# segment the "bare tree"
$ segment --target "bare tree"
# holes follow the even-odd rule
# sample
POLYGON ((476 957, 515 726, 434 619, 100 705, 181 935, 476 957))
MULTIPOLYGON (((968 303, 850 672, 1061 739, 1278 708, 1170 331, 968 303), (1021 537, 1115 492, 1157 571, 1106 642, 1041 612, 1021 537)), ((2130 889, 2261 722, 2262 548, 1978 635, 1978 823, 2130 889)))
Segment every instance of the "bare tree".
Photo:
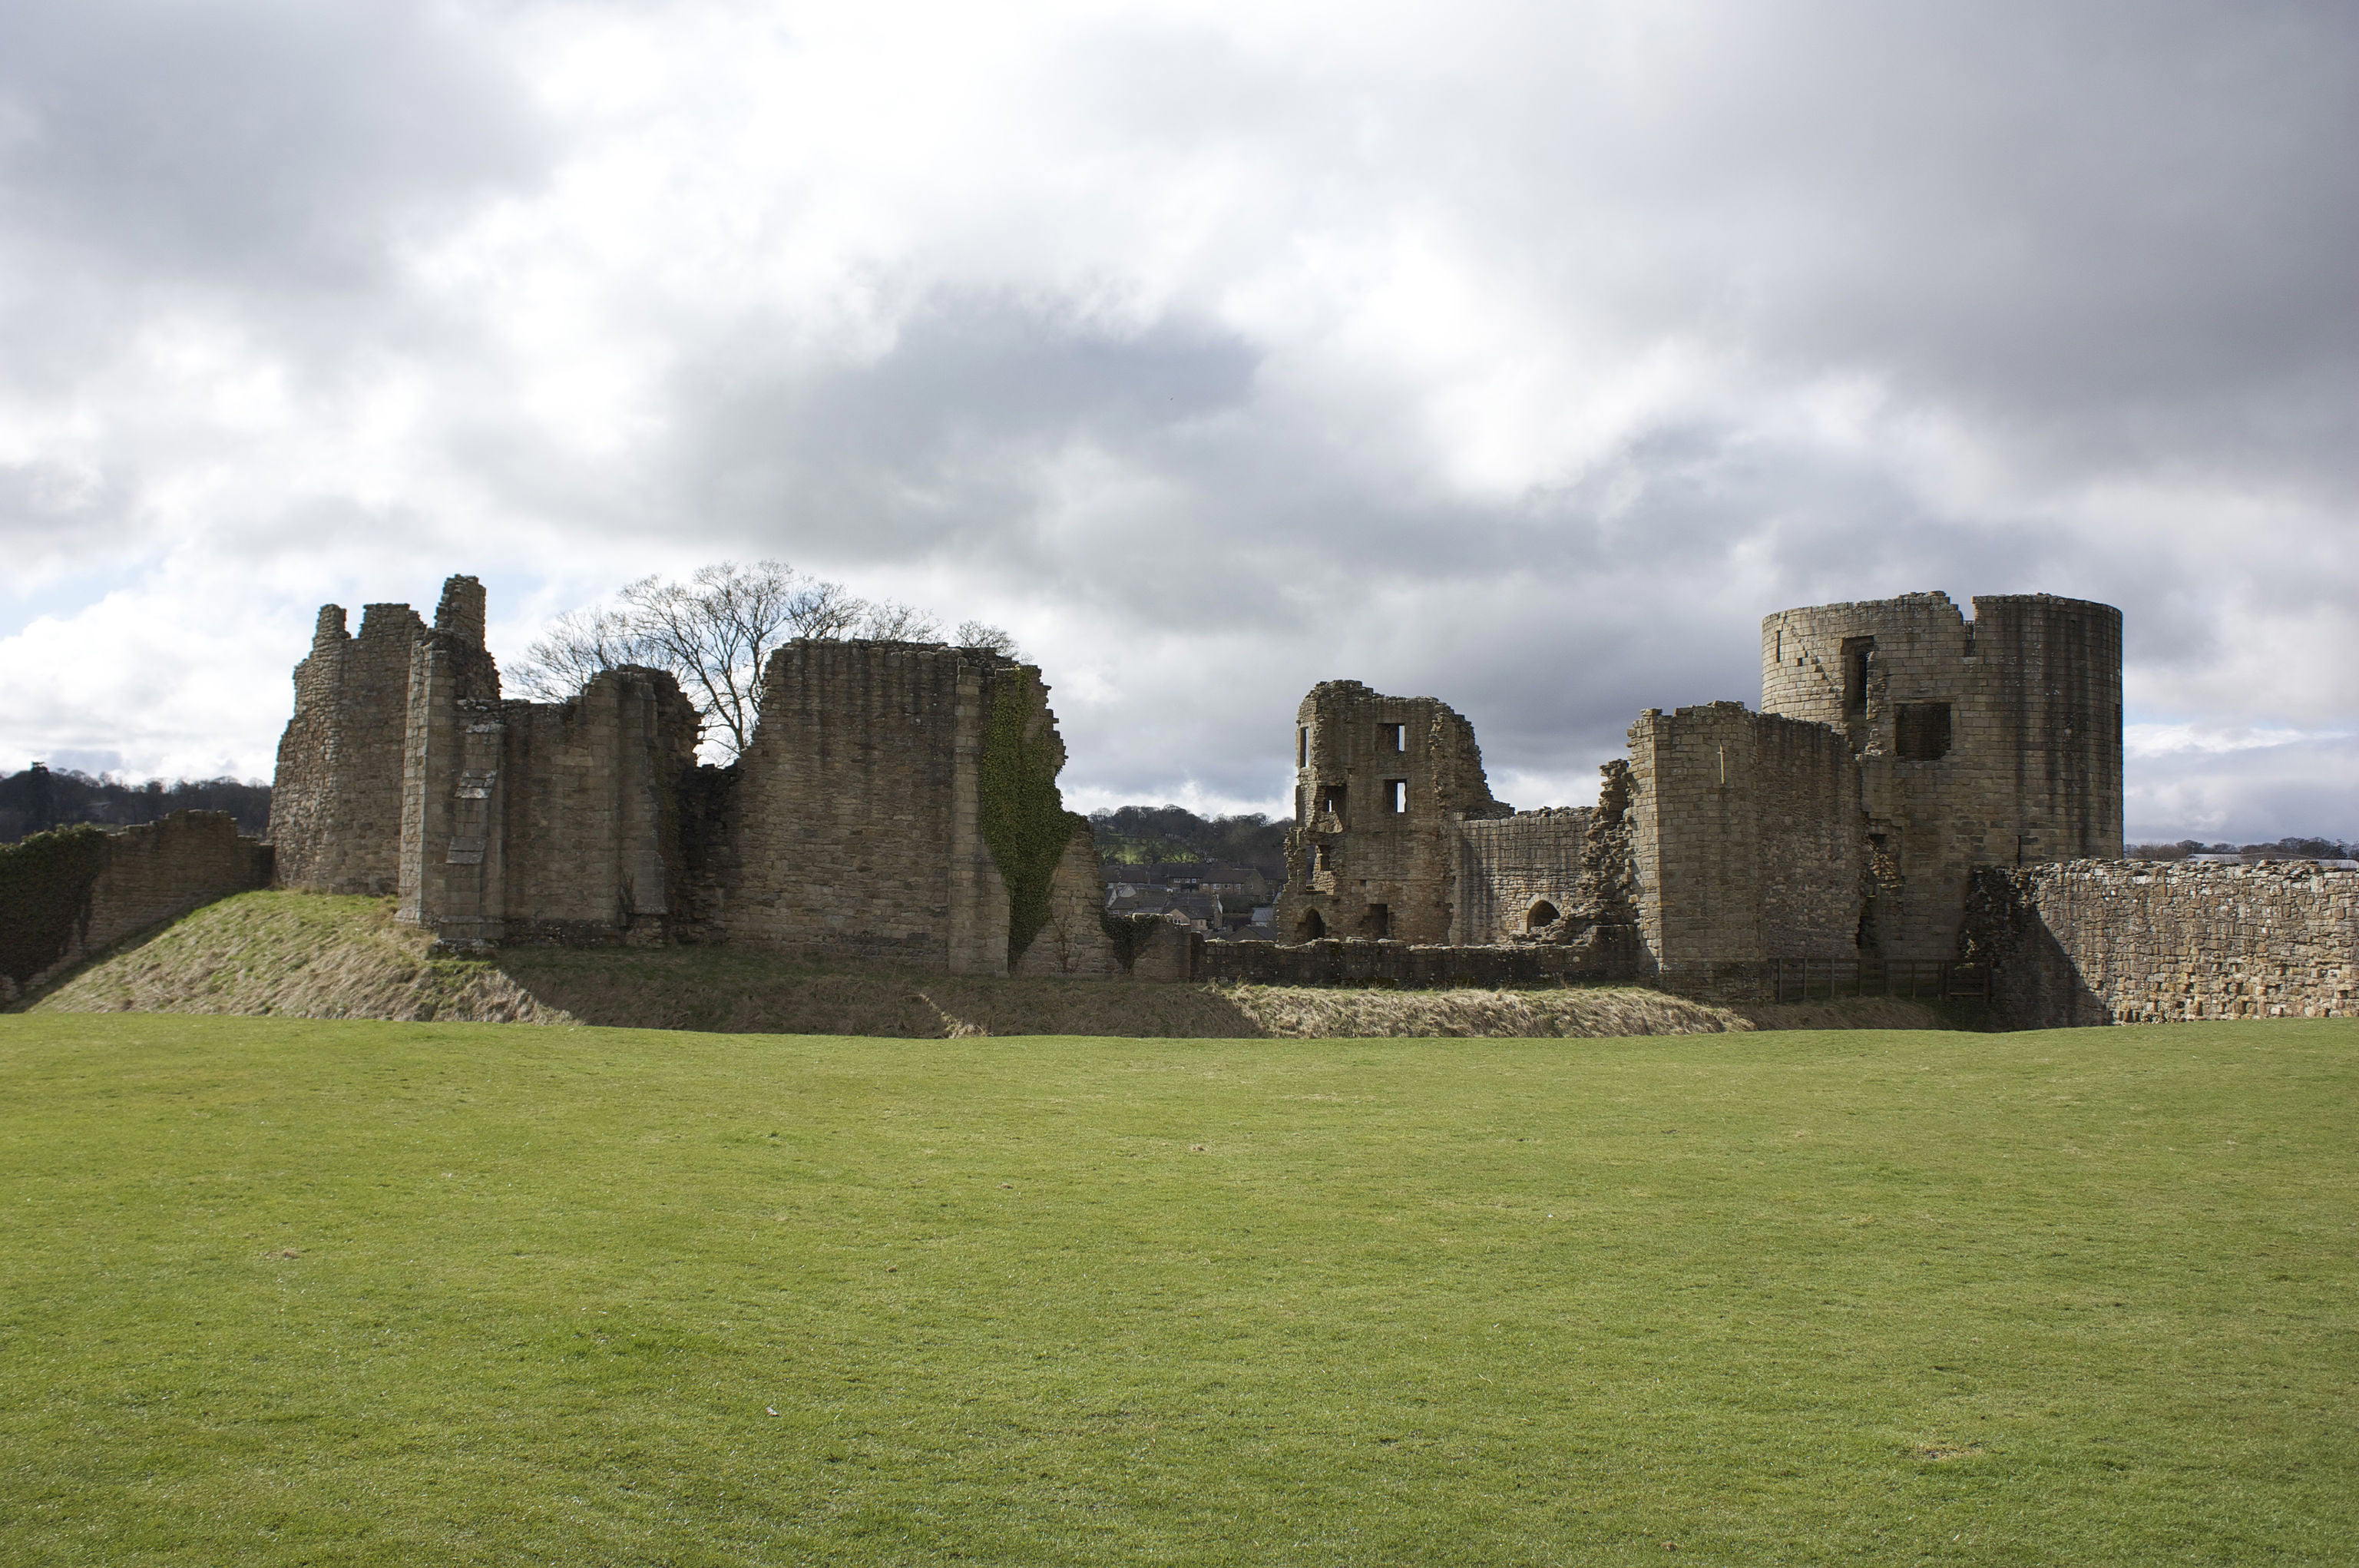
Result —
POLYGON ((1012 635, 1003 628, 988 624, 972 620, 960 624, 954 635, 958 646, 991 653, 1011 659, 1021 659, 1021 655, 1012 635))
MULTIPOLYGON (((806 576, 782 561, 766 561, 747 565, 727 561, 702 568, 683 583, 650 576, 625 586, 611 605, 575 611, 557 618, 513 673, 524 692, 544 701, 564 700, 599 671, 631 663, 672 673, 702 717, 705 741, 730 760, 749 745, 759 711, 766 662, 777 647, 797 638, 929 641, 940 636, 939 623, 920 610, 894 601, 864 601, 838 583, 806 576)), ((1006 633, 971 624, 959 629, 962 643, 974 628, 994 635, 1012 651, 1006 633)))

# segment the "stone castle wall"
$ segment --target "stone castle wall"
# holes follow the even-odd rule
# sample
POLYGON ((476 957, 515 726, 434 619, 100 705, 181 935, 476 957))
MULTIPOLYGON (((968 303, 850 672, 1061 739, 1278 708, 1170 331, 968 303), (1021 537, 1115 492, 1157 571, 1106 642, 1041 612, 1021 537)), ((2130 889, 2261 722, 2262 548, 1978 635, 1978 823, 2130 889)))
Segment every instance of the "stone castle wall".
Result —
POLYGON ((1587 807, 1522 811, 1502 818, 1466 821, 1457 824, 1458 855, 1451 944, 1489 946, 1543 931, 1580 902, 1584 852, 1597 811, 1587 807))
POLYGON ((1655 967, 1852 952, 1858 927, 1864 863, 1857 775, 1843 735, 1825 726, 1754 713, 1734 702, 1722 702, 1672 712, 1647 711, 1631 729, 1632 837, 1640 939, 1655 967))
POLYGON ((730 942, 819 959, 895 962, 959 973, 997 973, 1006 967, 1006 888, 981 837, 979 774, 990 659, 925 645, 808 642, 780 649, 768 667, 759 726, 739 766, 738 877, 723 917, 730 942))
POLYGON ((342 610, 324 608, 312 654, 298 670, 298 707, 281 746, 282 827, 297 848, 288 887, 398 894, 401 917, 459 949, 511 942, 726 941, 814 959, 891 960, 962 972, 1103 976, 1114 971, 1113 944, 1099 920, 1095 850, 1083 821, 1064 811, 1055 781, 1065 757, 1037 670, 982 651, 907 643, 794 642, 773 656, 755 742, 729 769, 697 767, 698 716, 668 673, 631 668, 603 670, 566 703, 507 702, 484 640, 484 595, 474 578, 451 578, 430 628, 407 611, 373 615, 357 644, 343 637, 342 610))
POLYGON ((1433 943, 1451 940, 1459 854, 1457 822, 1510 814, 1490 793, 1471 724, 1434 698, 1386 696, 1354 681, 1329 681, 1315 687, 1298 710, 1296 827, 1289 839, 1288 881, 1276 909, 1279 929, 1293 939, 1362 937, 1433 943))
POLYGON ((1993 965, 1994 1013, 2003 1027, 2022 1029, 2209 1018, 2359 1016, 2359 874, 2294 861, 2247 866, 2115 861, 2071 861, 1977 871, 1967 930, 1970 955, 1993 965))
POLYGON ((288 887, 331 893, 392 895, 398 887, 405 726, 413 650, 428 628, 407 604, 368 604, 357 639, 347 634, 344 610, 325 605, 319 614, 311 652, 295 669, 295 711, 279 746, 269 829, 280 880, 288 887))
POLYGON ((1863 947, 1888 958, 1937 959, 1955 956, 1972 868, 2122 854, 2121 618, 2114 607, 2042 594, 1976 597, 1972 621, 1939 593, 1778 612, 1763 621, 1763 710, 1841 730, 1858 759, 1874 876, 1863 947))
POLYGON ((219 898, 269 884, 272 847, 255 839, 242 837, 229 813, 190 811, 172 813, 155 822, 116 830, 80 827, 41 835, 0 849, 0 1002, 9 1001, 121 941, 219 898))

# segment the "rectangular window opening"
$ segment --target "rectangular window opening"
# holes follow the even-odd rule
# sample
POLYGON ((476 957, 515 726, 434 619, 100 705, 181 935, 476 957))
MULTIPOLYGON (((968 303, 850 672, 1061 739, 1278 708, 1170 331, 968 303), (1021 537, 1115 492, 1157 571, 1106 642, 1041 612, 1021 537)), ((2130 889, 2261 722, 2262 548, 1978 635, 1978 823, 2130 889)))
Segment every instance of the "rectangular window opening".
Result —
POLYGON ((1330 813, 1340 819, 1344 815, 1346 804, 1346 786, 1342 784, 1330 784, 1320 787, 1316 800, 1316 810, 1322 813, 1330 813))
POLYGON ((1391 935, 1390 906, 1382 902, 1367 905, 1363 923, 1364 934, 1369 937, 1382 939, 1391 935))
POLYGON ((1864 716, 1867 713, 1869 682, 1875 640, 1871 637, 1844 638, 1840 650, 1843 686, 1843 705, 1845 717, 1864 716))
POLYGON ((1400 778, 1384 780, 1385 811, 1389 813, 1400 813, 1406 811, 1408 781, 1400 778))
POLYGON ((1308 765, 1308 726, 1298 726, 1298 768, 1308 765))
POLYGON ((1394 723, 1378 725, 1380 749, 1393 753, 1404 753, 1406 749, 1406 724, 1394 723))
POLYGON ((1331 845, 1321 843, 1312 846, 1312 869, 1314 873, 1328 873, 1333 870, 1333 853, 1331 845))
POLYGON ((1952 738, 1951 707, 1947 702, 1903 702, 1896 708, 1896 749, 1900 758, 1925 761, 1939 760, 1950 753, 1952 738))

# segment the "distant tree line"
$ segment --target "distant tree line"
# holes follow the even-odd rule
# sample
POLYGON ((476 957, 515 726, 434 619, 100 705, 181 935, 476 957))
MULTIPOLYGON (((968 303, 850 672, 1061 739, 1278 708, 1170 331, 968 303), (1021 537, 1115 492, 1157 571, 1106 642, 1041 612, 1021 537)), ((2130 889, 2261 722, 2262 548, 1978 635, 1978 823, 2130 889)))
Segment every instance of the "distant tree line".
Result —
POLYGON ((2155 843, 2133 844, 2125 851, 2129 858, 2159 861, 2183 860, 2199 854, 2230 854, 2288 859, 2329 859, 2359 858, 2359 845, 2342 840, 2319 837, 2291 836, 2269 843, 2238 844, 2223 842, 2207 844, 2190 839, 2166 844, 2155 843))
POLYGON ((25 770, 0 779, 0 843, 13 843, 29 834, 71 824, 130 825, 152 822, 179 810, 224 811, 233 816, 243 833, 260 836, 267 827, 271 796, 269 785, 225 778, 167 782, 158 779, 136 784, 104 775, 95 777, 73 769, 54 769, 37 762, 25 770))
POLYGON ((1177 805, 1133 806, 1094 811, 1091 818, 1101 861, 1114 864, 1214 861, 1254 867, 1274 882, 1284 880, 1287 821, 1273 822, 1260 812, 1205 818, 1177 805))

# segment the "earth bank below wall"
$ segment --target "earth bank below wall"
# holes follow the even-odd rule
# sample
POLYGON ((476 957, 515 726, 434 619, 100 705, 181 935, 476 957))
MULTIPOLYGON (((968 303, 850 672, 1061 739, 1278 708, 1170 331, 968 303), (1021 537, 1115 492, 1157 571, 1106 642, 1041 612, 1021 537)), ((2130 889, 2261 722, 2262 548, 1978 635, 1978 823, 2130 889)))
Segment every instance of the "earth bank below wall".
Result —
POLYGON ((270 846, 239 835, 234 818, 223 811, 180 811, 151 823, 114 831, 86 828, 37 836, 0 853, 0 1003, 8 1001, 129 936, 231 894, 266 886, 273 871, 270 846))
POLYGON ((1487 989, 1506 986, 1629 983, 1700 1000, 1754 1001, 1767 996, 1769 967, 1762 963, 1697 963, 1669 965, 1642 974, 1628 965, 1600 965, 1593 950, 1567 945, 1425 945, 1374 939, 1331 939, 1296 945, 1251 941, 1202 942, 1190 978, 1209 981, 1268 985, 1429 989, 1487 989))
POLYGON ((1976 871, 1965 934, 1970 956, 1993 964, 1994 1019, 2007 1029, 2217 1018, 2359 1017, 2359 874, 2297 861, 2241 866, 2087 860, 1976 871))

